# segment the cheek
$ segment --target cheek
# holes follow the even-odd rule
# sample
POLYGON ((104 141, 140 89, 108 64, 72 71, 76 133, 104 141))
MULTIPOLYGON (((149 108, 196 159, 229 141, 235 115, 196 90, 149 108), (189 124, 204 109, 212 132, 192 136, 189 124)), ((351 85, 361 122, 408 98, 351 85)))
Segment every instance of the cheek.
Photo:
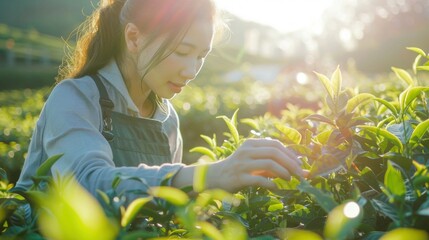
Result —
POLYGON ((199 59, 197 66, 197 70, 196 68, 197 74, 198 74, 202 68, 204 64, 204 60, 202 58, 200 61, 199 59))

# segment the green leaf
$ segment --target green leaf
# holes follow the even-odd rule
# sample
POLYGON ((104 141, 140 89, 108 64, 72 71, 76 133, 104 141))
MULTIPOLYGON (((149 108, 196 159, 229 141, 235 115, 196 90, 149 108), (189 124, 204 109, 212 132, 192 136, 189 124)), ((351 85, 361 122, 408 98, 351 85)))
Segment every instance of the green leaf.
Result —
POLYGON ((416 74, 417 74, 418 66, 419 68, 419 63, 422 57, 422 55, 418 55, 415 59, 412 65, 413 73, 416 74))
POLYGON ((412 145, 417 144, 421 141, 420 140, 424 135, 424 134, 428 132, 429 126, 429 119, 425 121, 418 124, 412 133, 410 137, 410 144, 412 145))
POLYGON ((404 180, 400 171, 394 167, 390 161, 388 161, 388 166, 385 175, 384 180, 384 184, 391 194, 401 197, 405 195, 406 191, 406 187, 404 181, 404 180))
POLYGON ((257 120, 249 118, 244 118, 246 119, 241 119, 240 122, 247 125, 251 127, 252 129, 257 130, 259 131, 260 129, 259 125, 257 120))
POLYGON ((274 211, 282 210, 284 207, 283 203, 277 203, 273 204, 270 204, 268 208, 268 211, 271 212, 276 212, 274 211))
POLYGON ((420 215, 427 216, 429 216, 429 199, 425 199, 427 200, 422 204, 421 205, 419 208, 420 209, 416 212, 420 215))
POLYGON ((313 196, 318 204, 322 207, 323 210, 328 213, 338 205, 335 201, 333 197, 327 193, 324 192, 319 189, 314 187, 307 181, 303 180, 297 187, 297 189, 301 191, 309 194, 313 196))
POLYGON ((374 98, 374 100, 379 102, 389 109, 396 118, 398 116, 398 112, 395 106, 389 102, 381 98, 374 98))
POLYGON ((157 239, 155 238, 160 236, 158 234, 154 232, 150 232, 143 230, 137 230, 139 231, 126 232, 128 233, 120 238, 122 240, 128 240, 145 239, 157 239))
POLYGON ((334 208, 333 210, 329 212, 324 230, 324 236, 329 240, 342 240, 349 239, 348 237, 353 235, 353 231, 359 226, 363 218, 363 209, 355 202, 351 201, 342 204, 334 208))
POLYGON ((354 109, 360 105, 369 101, 375 98, 375 96, 371 94, 367 93, 361 93, 351 98, 347 103, 346 107, 346 111, 347 113, 351 113, 354 109))
POLYGON ((387 240, 402 239, 425 240, 429 239, 429 234, 424 230, 408 227, 400 227, 389 231, 383 235, 380 239, 381 240, 387 240))
POLYGON ((281 229, 277 230, 279 231, 278 237, 279 235, 280 239, 289 240, 323 240, 323 238, 321 236, 314 232, 313 231, 295 228, 284 228, 286 229, 281 229))
POLYGON ((330 119, 320 114, 312 114, 308 116, 304 119, 306 119, 319 122, 324 122, 329 124, 333 126, 335 126, 335 123, 330 119))
POLYGON ((211 239, 218 240, 223 240, 225 239, 222 234, 216 227, 211 224, 207 222, 201 222, 203 221, 197 223, 203 233, 211 239))
POLYGON ((217 117, 223 119, 227 126, 233 139, 235 144, 238 144, 239 142, 239 135, 236 125, 237 127, 237 116, 238 108, 234 113, 231 119, 225 116, 221 116, 217 117))
POLYGON ((280 132, 284 134, 284 135, 288 140, 294 144, 300 144, 302 137, 300 133, 295 129, 284 125, 279 123, 277 124, 275 124, 275 126, 280 132))
POLYGON ((201 147, 201 146, 199 147, 195 147, 189 150, 192 153, 200 153, 209 157, 210 159, 215 160, 217 159, 216 154, 211 150, 205 147, 201 147))
POLYGON ((208 164, 199 164, 195 166, 195 169, 193 181, 193 188, 195 192, 201 192, 205 189, 206 183, 206 179, 208 168, 208 164))
POLYGON ((216 143, 215 139, 213 139, 205 135, 200 135, 200 136, 211 148, 215 148, 216 147, 216 143))
POLYGON ((409 140, 413 130, 411 125, 410 121, 404 121, 404 122, 396 124, 391 124, 385 129, 397 137, 401 142, 401 143, 406 144, 409 140))
POLYGON ((405 82, 407 86, 412 86, 414 85, 414 81, 408 72, 402 69, 393 67, 391 69, 393 70, 397 77, 404 81, 404 84, 405 82))
POLYGON ((49 158, 44 162, 43 162, 37 170, 35 176, 35 177, 39 177, 48 175, 48 174, 51 169, 51 168, 55 162, 56 162, 65 154, 57 154, 59 155, 55 155, 49 158))
POLYGON ((339 94, 340 95, 342 84, 342 77, 341 72, 339 67, 338 65, 336 69, 334 72, 331 77, 332 88, 334 99, 338 99, 339 94))
POLYGON ((406 49, 410 50, 422 56, 426 56, 426 54, 422 49, 415 47, 407 47, 406 49))
POLYGON ((399 100, 402 111, 405 112, 406 110, 413 100, 415 100, 421 93, 425 91, 429 91, 429 87, 409 87, 400 94, 399 100))
POLYGON ((369 185, 370 187, 378 192, 381 192, 380 185, 380 184, 378 181, 376 176, 372 170, 372 169, 366 166, 359 174, 362 179, 363 179, 365 183, 369 185))
POLYGON ((402 152, 403 150, 403 145, 400 140, 396 136, 384 129, 373 126, 361 125, 360 125, 357 127, 363 130, 371 132, 378 136, 381 136, 387 140, 388 140, 396 146, 398 147, 399 152, 402 152))
POLYGON ((144 205, 149 202, 154 198, 150 197, 146 197, 144 198, 138 198, 131 202, 131 203, 127 208, 121 220, 121 226, 124 227, 125 227, 133 221, 135 217, 144 205))
POLYGON ((399 209, 387 203, 376 199, 375 199, 370 200, 370 201, 375 209, 381 214, 384 215, 392 220, 396 225, 400 225, 400 221, 401 221, 398 213, 399 209))
POLYGON ((165 186, 157 186, 155 187, 151 187, 149 190, 149 194, 150 194, 155 197, 161 198, 174 205, 178 206, 182 206, 186 205, 189 201, 189 199, 188 195, 179 189, 173 187, 165 186))
POLYGON ((34 195, 35 191, 29 196, 37 203, 38 215, 38 221, 41 233, 48 239, 79 239, 83 240, 100 239, 115 239, 119 231, 119 226, 106 216, 102 207, 97 200, 72 177, 68 176, 60 176, 52 185, 45 194, 34 195))
POLYGON ((419 66, 418 65, 417 70, 429 71, 429 66, 419 66))
POLYGON ((333 88, 330 81, 325 75, 315 72, 314 72, 317 76, 325 88, 328 94, 332 101, 334 100, 334 93, 333 88))

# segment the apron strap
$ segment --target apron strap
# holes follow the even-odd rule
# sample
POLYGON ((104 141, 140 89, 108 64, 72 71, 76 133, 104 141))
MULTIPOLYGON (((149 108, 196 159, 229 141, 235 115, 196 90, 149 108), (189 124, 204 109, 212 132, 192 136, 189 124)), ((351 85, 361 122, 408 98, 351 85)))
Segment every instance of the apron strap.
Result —
POLYGON ((112 141, 114 139, 114 135, 112 131, 113 130, 111 114, 113 110, 114 106, 114 104, 110 99, 108 95, 107 91, 99 76, 97 74, 93 74, 89 76, 92 78, 96 85, 98 89, 100 96, 99 103, 101 107, 102 111, 103 123, 103 128, 102 133, 105 138, 108 142, 112 141))

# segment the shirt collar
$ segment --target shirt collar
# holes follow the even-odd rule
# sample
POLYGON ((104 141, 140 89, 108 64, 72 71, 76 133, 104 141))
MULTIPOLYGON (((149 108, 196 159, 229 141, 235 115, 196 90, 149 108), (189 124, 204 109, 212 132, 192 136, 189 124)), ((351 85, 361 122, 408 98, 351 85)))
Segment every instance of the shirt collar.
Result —
MULTIPOLYGON (((126 102, 128 109, 134 112, 140 117, 139 111, 137 107, 130 96, 124 80, 115 59, 112 59, 106 66, 99 70, 99 74, 108 82, 115 88, 119 91, 119 92, 124 98, 126 102)), ((155 115, 155 119, 162 121, 167 118, 169 114, 168 101, 165 99, 163 99, 161 104, 164 106, 158 106, 155 115)))

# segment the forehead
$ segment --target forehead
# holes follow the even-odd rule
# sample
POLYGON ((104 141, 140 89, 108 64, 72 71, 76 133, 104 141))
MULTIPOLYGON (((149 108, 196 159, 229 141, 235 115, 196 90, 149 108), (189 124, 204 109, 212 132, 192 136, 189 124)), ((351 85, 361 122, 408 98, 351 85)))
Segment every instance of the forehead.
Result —
POLYGON ((211 49, 213 40, 214 32, 214 25, 207 21, 197 21, 192 24, 182 40, 180 44, 192 45, 193 46, 200 49, 211 49))

